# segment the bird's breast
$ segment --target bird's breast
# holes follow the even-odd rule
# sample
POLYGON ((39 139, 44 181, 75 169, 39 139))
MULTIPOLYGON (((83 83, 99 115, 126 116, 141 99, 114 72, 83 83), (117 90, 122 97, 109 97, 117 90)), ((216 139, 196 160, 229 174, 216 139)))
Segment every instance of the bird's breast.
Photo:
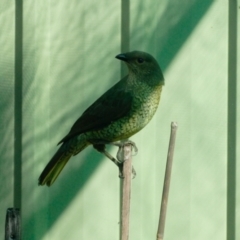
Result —
POLYGON ((149 87, 145 86, 144 87, 136 88, 133 93, 133 103, 129 113, 125 116, 112 122, 107 126, 99 130, 92 131, 85 134, 87 139, 91 140, 92 139, 101 140, 107 142, 112 142, 122 140, 130 137, 139 131, 147 125, 154 115, 158 107, 162 88, 162 86, 158 86, 154 88, 149 87))
POLYGON ((145 127, 152 118, 154 115, 157 109, 159 104, 162 87, 163 86, 157 86, 159 87, 151 88, 145 88, 137 94, 136 93, 132 110, 133 113, 129 120, 130 124, 134 125, 134 129, 138 131, 145 127))

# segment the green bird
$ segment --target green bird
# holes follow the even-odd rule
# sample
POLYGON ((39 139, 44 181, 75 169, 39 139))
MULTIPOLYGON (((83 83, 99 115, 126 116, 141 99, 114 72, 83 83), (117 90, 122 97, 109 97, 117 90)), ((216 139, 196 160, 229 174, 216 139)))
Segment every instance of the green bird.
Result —
POLYGON ((73 125, 70 131, 59 143, 61 146, 49 162, 39 177, 39 185, 44 185, 51 186, 54 182, 70 158, 79 153, 88 146, 91 145, 98 151, 102 153, 120 167, 121 163, 109 154, 105 148, 105 144, 110 144, 122 140, 127 139, 145 127, 152 118, 156 111, 159 104, 162 87, 164 84, 164 78, 161 70, 157 62, 154 57, 147 53, 139 51, 133 51, 131 52, 123 53, 116 56, 116 58, 125 62, 128 68, 128 75, 123 78, 99 98, 89 107, 83 113, 73 125))

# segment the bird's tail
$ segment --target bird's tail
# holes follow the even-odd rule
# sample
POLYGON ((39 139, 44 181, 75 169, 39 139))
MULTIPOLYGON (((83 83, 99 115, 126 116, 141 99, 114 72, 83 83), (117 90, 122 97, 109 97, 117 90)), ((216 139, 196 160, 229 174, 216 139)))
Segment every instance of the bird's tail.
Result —
MULTIPOLYGON (((70 152, 68 146, 66 151, 66 143, 62 143, 64 144, 62 145, 51 159, 41 174, 38 180, 39 185, 44 185, 51 186, 54 182, 72 155, 76 155, 71 151, 70 152)), ((86 143, 81 144, 84 145, 78 150, 83 150, 87 145, 86 143)))

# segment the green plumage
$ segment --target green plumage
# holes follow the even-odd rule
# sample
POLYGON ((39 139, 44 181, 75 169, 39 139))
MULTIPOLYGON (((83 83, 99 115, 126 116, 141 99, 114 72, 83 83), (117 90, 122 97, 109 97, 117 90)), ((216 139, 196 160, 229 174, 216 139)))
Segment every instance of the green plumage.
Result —
POLYGON ((150 54, 137 51, 117 55, 116 58, 126 62, 129 70, 129 74, 117 83, 92 104, 80 117, 74 124, 70 131, 58 144, 62 144, 58 151, 52 158, 42 173, 39 178, 39 184, 50 186, 55 180, 72 155, 76 155, 89 145, 91 144, 98 150, 103 149, 102 145, 129 138, 134 134, 141 130, 151 119, 156 111, 159 103, 162 87, 164 83, 163 75, 157 62, 150 54))

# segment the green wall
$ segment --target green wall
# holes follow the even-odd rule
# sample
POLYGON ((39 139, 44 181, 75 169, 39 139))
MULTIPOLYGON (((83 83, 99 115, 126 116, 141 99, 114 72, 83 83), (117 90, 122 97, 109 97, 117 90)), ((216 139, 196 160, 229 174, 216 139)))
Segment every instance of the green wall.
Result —
MULTIPOLYGON (((0 44, 1 48, 0 61, 0 90, 1 94, 0 109, 0 179, 2 183, 0 189, 0 229, 4 229, 6 209, 17 202, 21 203, 23 235, 23 240, 78 239, 119 239, 119 181, 117 167, 90 147, 72 159, 51 188, 37 186, 37 180, 42 170, 56 150, 58 141, 67 133, 73 123, 94 100, 120 79, 121 72, 120 63, 113 58, 121 51, 121 1, 65 1, 47 0, 35 1, 27 0, 23 1, 23 12, 13 1, 1 0, 0 5, 0 44), (16 44, 22 46, 22 57, 17 63, 22 65, 22 76, 17 70, 15 45, 15 13, 23 14, 23 22, 22 29, 17 29, 17 34, 22 33, 22 38, 17 38, 16 44), (20 194, 14 196, 14 186, 14 166, 16 159, 22 160, 20 165, 21 181, 15 183, 22 188, 20 194), (21 79, 22 98, 18 100, 16 82, 21 79), (22 105, 22 114, 20 121, 16 121, 19 117, 16 107, 22 105), (21 145, 20 152, 16 152, 16 133, 21 145), (21 123, 22 131, 18 134, 13 127, 21 123)), ((234 47, 229 40, 231 25, 229 21, 228 1, 151 0, 153 1, 130 1, 130 49, 149 52, 156 57, 163 70, 166 81, 163 91, 159 109, 150 124, 131 139, 138 145, 139 153, 132 160, 138 176, 132 181, 130 239, 155 239, 156 234, 171 121, 177 121, 179 126, 176 142, 165 235, 165 239, 194 240, 203 239, 224 240, 236 233, 236 239, 240 238, 240 233, 237 227, 240 223, 239 165, 237 161, 232 181, 229 171, 239 157, 239 142, 240 132, 238 123, 239 115, 239 98, 228 90, 230 81, 229 66, 230 53, 234 47), (230 145, 232 128, 236 133, 235 145, 230 145), (236 126, 230 124, 236 112, 236 126), (236 152, 236 159, 231 158, 231 152, 236 152), (234 200, 236 205, 228 207, 234 200), (236 101, 236 105, 230 101, 236 101)), ((110 152, 115 155, 117 149, 109 147, 110 152)), ((239 85, 235 82, 235 91, 239 93, 239 85)), ((4 237, 4 231, 0 231, 0 238, 4 237)), ((239 60, 240 54, 239 48, 237 54, 239 60)), ((239 70, 236 76, 239 81, 239 70)))

